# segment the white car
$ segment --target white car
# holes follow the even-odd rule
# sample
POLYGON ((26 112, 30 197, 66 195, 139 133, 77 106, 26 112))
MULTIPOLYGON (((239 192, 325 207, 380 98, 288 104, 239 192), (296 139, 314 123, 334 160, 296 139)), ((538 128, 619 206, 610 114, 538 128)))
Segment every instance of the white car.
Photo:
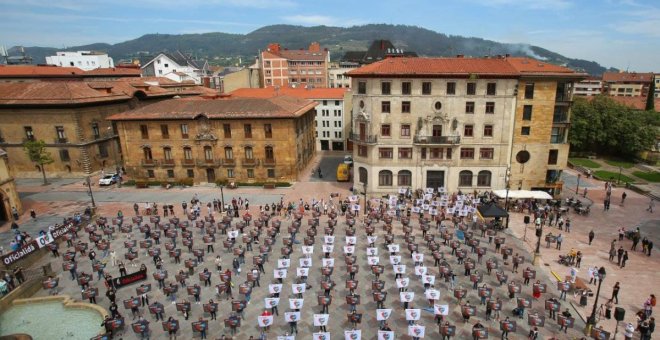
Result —
POLYGON ((116 174, 108 174, 100 178, 99 183, 100 186, 109 185, 115 184, 116 183, 118 179, 118 175, 116 174))
POLYGON ((345 155, 344 158, 343 162, 344 164, 348 164, 349 166, 353 166, 353 161, 352 156, 348 155, 345 155))

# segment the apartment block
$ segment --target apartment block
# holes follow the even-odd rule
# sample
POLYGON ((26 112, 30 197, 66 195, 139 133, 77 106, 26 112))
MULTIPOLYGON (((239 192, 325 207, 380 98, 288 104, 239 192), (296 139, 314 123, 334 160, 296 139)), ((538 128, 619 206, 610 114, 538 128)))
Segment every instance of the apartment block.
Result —
POLYGON ((259 64, 261 71, 262 83, 264 87, 274 86, 287 87, 291 86, 300 87, 312 87, 323 88, 328 87, 328 70, 330 59, 330 55, 328 49, 321 49, 320 44, 315 42, 310 44, 309 49, 291 50, 282 47, 276 43, 269 44, 267 49, 260 53, 259 64))
POLYGON ((578 96, 586 96, 586 97, 599 95, 603 93, 603 82, 601 78, 591 77, 575 83, 573 95, 578 96))
POLYGON ((644 97, 648 95, 649 86, 654 80, 654 73, 620 72, 605 72, 602 77, 603 81, 603 93, 611 96, 644 97))

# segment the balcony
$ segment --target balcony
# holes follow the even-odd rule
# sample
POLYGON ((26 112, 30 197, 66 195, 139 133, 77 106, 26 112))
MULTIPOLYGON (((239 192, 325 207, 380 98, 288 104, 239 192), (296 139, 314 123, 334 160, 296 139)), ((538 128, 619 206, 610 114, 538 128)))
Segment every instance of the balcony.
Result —
POLYGON ((221 160, 211 159, 197 159, 196 161, 196 165, 199 167, 218 167, 222 165, 222 161, 221 160))
POLYGON ((182 162, 182 166, 188 166, 188 167, 196 165, 195 164, 195 163, 193 159, 183 159, 182 162))
POLYGON ((553 124, 570 124, 570 120, 569 119, 568 114, 554 114, 553 117, 553 124))
POLYGON ((59 138, 55 138, 54 143, 61 144, 63 144, 68 143, 68 139, 66 138, 61 138, 57 137, 59 138))
POLYGON ((236 160, 232 158, 231 159, 225 158, 226 159, 222 159, 222 166, 227 167, 232 167, 236 166, 236 160))
POLYGON ((165 159, 161 160, 161 166, 164 167, 173 167, 175 166, 175 162, 174 159, 165 159))
POLYGON ((414 135, 414 144, 420 144, 441 145, 451 145, 460 144, 460 136, 432 136, 414 135))
POLYGON ((157 160, 151 159, 142 159, 141 162, 141 166, 146 167, 153 167, 157 166, 159 162, 157 160))
POLYGON ((367 144, 376 144, 377 142, 377 135, 359 134, 351 133, 350 136, 350 140, 356 143, 367 144))
POLYGON ((242 166, 245 167, 254 167, 258 165, 259 163, 260 162, 256 159, 253 158, 249 159, 243 159, 242 162, 242 166))
POLYGON ((273 166, 277 163, 276 162, 274 158, 267 158, 263 159, 263 165, 266 166, 273 166))

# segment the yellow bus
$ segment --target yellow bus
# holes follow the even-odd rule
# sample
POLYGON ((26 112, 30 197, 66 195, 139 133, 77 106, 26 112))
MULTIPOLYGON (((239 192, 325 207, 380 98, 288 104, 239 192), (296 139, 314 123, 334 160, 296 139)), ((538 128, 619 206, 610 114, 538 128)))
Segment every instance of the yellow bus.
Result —
POLYGON ((346 182, 350 180, 350 169, 348 164, 342 163, 338 165, 337 171, 336 178, 338 182, 346 182))

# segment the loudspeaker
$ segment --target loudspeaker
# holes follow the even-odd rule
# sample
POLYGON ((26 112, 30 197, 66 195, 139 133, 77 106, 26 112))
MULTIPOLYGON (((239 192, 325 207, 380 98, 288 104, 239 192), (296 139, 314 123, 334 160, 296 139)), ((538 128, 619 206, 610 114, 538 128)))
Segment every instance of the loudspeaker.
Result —
POLYGON ((535 233, 537 237, 541 237, 542 236, 542 232, 541 229, 537 229, 536 228, 535 233))
POLYGON ((618 321, 623 321, 625 317, 625 309, 621 307, 616 307, 615 310, 614 314, 614 318, 618 321))
POLYGON ((524 222, 525 224, 529 224, 530 222, 530 216, 524 216, 524 222))

